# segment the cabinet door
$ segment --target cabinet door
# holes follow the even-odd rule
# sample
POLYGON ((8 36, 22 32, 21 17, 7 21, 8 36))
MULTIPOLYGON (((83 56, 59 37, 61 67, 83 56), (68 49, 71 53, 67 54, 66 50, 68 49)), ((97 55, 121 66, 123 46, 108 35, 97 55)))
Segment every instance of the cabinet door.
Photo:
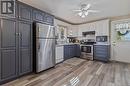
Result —
POLYGON ((44 18, 44 22, 48 24, 53 25, 53 20, 54 20, 53 16, 49 15, 50 14, 45 14, 44 18))
POLYGON ((17 49, 17 45, 16 47, 17 42, 16 39, 17 41, 16 32, 17 32, 16 29, 16 21, 7 19, 1 19, 0 22, 0 81, 2 81, 6 80, 11 79, 17 76, 17 65, 18 59, 17 52, 18 54, 17 49))
POLYGON ((70 50, 68 45, 65 45, 64 48, 64 60, 65 60, 69 59, 70 55, 70 50))
POLYGON ((18 6, 19 10, 19 17, 20 19, 31 20, 31 15, 32 17, 31 13, 32 15, 32 11, 31 7, 27 6, 23 4, 19 4, 19 8, 18 6))
POLYGON ((75 45, 71 45, 70 48, 70 52, 71 50, 70 56, 71 58, 75 56, 76 52, 75 54, 75 45))
POLYGON ((31 36, 32 38, 31 34, 32 30, 31 32, 32 28, 30 23, 21 21, 20 23, 19 21, 19 30, 20 34, 19 39, 19 54, 20 52, 19 59, 19 65, 20 65, 19 69, 20 75, 23 74, 24 74, 28 73, 32 71, 32 61, 31 48, 31 44, 32 46, 31 41, 31 36))
POLYGON ((1 65, 1 80, 4 81, 2 80, 7 80, 13 78, 17 76, 17 64, 16 66, 17 63, 16 50, 2 50, 1 53, 1 61, 0 59, 1 63, 0 61, 1 65))
POLYGON ((81 54, 80 45, 76 45, 76 50, 75 48, 76 52, 76 56, 79 57, 80 57, 81 54))
POLYGON ((40 11, 36 10, 33 10, 33 20, 35 21, 37 21, 40 22, 38 21, 43 22, 44 20, 44 13, 40 11))

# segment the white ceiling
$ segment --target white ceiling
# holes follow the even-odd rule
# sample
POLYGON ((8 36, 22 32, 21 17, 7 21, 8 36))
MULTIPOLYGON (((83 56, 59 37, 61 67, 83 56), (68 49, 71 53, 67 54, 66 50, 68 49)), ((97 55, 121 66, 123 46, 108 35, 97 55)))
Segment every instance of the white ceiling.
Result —
POLYGON ((81 23, 85 22, 99 19, 104 18, 116 16, 126 15, 130 14, 130 0, 19 0, 19 1, 29 4, 34 7, 38 8, 42 10, 52 14, 58 17, 73 23, 81 23), (98 13, 90 13, 87 17, 83 19, 76 15, 76 13, 71 10, 78 9, 79 9, 79 8, 82 3, 87 3, 85 4, 89 3, 92 4, 91 10, 92 9, 101 11, 98 13))

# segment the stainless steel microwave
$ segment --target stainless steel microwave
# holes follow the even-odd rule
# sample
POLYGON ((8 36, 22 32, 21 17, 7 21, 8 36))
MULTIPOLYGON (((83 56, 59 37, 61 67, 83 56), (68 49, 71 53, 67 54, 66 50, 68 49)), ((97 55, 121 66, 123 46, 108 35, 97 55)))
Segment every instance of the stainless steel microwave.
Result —
POLYGON ((107 42, 108 40, 108 36, 96 36, 96 42, 107 42))

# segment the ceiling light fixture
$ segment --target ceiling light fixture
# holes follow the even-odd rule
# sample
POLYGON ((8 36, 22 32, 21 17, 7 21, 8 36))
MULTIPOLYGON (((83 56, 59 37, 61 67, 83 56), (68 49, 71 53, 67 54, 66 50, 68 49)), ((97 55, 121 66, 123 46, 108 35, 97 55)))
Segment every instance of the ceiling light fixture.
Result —
POLYGON ((91 12, 92 13, 100 12, 95 10, 90 10, 91 4, 82 4, 80 9, 76 10, 73 10, 79 13, 78 14, 81 18, 85 18, 87 16, 89 16, 87 15, 91 12))

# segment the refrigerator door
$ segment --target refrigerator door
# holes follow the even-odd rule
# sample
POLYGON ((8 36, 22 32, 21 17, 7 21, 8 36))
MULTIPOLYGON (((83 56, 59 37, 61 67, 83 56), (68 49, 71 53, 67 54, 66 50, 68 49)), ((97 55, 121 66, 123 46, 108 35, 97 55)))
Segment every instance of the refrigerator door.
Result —
POLYGON ((36 64, 37 68, 36 66, 36 72, 39 72, 47 69, 54 66, 55 64, 55 39, 37 39, 37 57, 36 61, 37 59, 36 64))
POLYGON ((38 38, 55 38, 55 33, 54 26, 47 25, 45 24, 37 23, 36 25, 37 29, 36 30, 36 34, 38 38))

